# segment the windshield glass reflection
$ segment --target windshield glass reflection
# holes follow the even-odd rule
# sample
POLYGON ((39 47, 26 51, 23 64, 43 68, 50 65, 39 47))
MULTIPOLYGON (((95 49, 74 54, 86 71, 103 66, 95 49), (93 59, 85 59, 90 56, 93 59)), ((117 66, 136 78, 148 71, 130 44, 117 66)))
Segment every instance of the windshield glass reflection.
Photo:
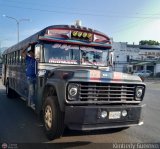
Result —
POLYGON ((105 48, 105 50, 101 48, 89 47, 74 45, 62 44, 57 43, 53 44, 44 44, 44 59, 46 63, 57 63, 62 64, 83 65, 90 65, 103 66, 107 66, 108 49, 107 51, 105 48))

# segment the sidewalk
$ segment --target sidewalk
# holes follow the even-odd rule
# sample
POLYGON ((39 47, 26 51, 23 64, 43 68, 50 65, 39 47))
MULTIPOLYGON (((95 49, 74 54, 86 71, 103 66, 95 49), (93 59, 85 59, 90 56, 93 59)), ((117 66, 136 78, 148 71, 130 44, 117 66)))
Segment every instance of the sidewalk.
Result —
POLYGON ((144 82, 160 82, 160 78, 152 77, 148 77, 150 78, 146 78, 145 77, 144 82))

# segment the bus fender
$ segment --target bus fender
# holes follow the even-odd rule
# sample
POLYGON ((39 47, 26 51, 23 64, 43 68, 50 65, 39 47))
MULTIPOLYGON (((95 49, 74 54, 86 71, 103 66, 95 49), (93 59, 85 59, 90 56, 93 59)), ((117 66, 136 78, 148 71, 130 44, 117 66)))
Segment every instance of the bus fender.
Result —
POLYGON ((64 94, 63 94, 59 91, 58 90, 58 86, 57 85, 52 83, 53 84, 46 84, 45 88, 44 86, 43 97, 43 104, 44 102, 46 98, 46 97, 51 96, 56 96, 58 101, 59 107, 60 105, 60 110, 63 111, 64 111, 64 96, 63 98, 64 94))

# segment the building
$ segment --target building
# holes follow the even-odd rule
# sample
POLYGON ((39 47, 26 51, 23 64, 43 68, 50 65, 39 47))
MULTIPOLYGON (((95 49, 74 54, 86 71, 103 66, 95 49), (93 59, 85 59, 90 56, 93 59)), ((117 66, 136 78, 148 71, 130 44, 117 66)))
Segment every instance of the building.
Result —
POLYGON ((151 70, 155 76, 159 71, 160 73, 160 46, 148 45, 139 45, 129 44, 125 42, 113 42, 114 60, 114 66, 113 66, 116 71, 125 72, 131 72, 141 70, 151 70))

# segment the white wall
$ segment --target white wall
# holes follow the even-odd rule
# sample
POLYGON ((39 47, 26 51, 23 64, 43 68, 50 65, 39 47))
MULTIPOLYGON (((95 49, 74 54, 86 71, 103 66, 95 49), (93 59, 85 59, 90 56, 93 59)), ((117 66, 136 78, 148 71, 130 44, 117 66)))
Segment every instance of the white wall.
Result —
POLYGON ((156 64, 155 69, 155 73, 156 73, 160 72, 160 64, 156 64))
MULTIPOLYGON (((160 58, 160 49, 154 49, 154 47, 150 46, 150 49, 141 49, 140 50, 139 45, 130 45, 126 43, 128 42, 113 42, 112 49, 114 49, 114 61, 115 63, 114 68, 116 71, 120 71, 123 72, 125 68, 129 63, 128 61, 127 63, 127 56, 129 56, 129 58, 135 60, 139 60, 144 61, 142 60, 152 61, 156 59, 154 58, 160 58)), ((154 72, 156 72, 154 73, 160 72, 160 64, 156 64, 154 72)))
POLYGON ((128 47, 126 42, 113 42, 113 46, 112 49, 114 49, 114 55, 115 69, 116 71, 120 71, 122 72, 129 62, 127 62, 127 57, 128 55, 130 59, 134 59, 138 58, 139 54, 139 50, 140 52, 139 48, 128 47))

